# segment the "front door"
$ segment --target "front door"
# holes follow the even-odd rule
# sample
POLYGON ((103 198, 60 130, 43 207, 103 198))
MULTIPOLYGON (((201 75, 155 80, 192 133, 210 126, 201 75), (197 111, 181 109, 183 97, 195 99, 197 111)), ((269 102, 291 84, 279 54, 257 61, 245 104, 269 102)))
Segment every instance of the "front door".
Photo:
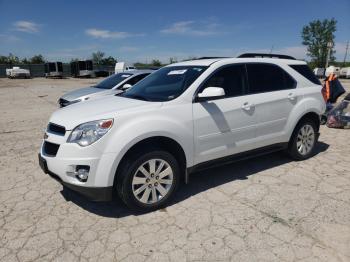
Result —
POLYGON ((256 117, 255 109, 250 100, 244 95, 247 82, 245 65, 230 65, 219 69, 210 76, 199 89, 198 93, 202 92, 206 87, 219 87, 223 88, 225 92, 225 96, 219 99, 209 99, 203 102, 193 102, 193 108, 194 130, 195 159, 195 164, 215 159, 240 152, 249 150, 254 148, 256 117))

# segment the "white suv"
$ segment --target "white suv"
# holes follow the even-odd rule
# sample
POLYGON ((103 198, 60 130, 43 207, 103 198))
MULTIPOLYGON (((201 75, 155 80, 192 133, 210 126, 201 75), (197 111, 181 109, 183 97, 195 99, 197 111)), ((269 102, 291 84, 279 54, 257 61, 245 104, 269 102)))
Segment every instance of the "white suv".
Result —
POLYGON ((210 166, 214 163, 223 163, 266 152, 285 149, 291 157, 297 160, 303 160, 312 156, 319 132, 320 115, 326 110, 319 81, 303 61, 299 61, 287 56, 278 55, 246 54, 236 58, 218 58, 193 60, 169 65, 152 74, 122 94, 75 104, 58 110, 51 115, 39 156, 39 163, 43 170, 66 186, 94 200, 109 200, 115 191, 129 207, 140 210, 154 210, 169 203, 182 179, 187 182, 190 173, 210 166))

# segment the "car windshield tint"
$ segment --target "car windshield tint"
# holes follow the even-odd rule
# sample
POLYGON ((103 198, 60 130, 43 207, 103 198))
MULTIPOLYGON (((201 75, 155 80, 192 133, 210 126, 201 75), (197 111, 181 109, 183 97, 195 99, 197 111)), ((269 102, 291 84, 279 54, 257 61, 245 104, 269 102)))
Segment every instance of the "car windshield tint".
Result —
POLYGON ((121 82, 130 77, 133 74, 123 73, 118 73, 120 74, 115 74, 107 78, 99 83, 95 86, 96 88, 105 89, 111 89, 121 82))
POLYGON ((203 66, 173 66, 171 67, 165 67, 155 72, 136 84, 130 89, 120 95, 125 97, 149 101, 168 101, 174 99, 180 95, 208 68, 203 66))

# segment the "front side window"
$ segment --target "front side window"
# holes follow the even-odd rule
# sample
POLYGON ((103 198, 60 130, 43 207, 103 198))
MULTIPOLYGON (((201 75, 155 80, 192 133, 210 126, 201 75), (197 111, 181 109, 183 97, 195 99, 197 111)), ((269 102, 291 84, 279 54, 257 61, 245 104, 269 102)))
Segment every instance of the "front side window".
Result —
POLYGON ((203 91, 206 87, 219 87, 223 88, 225 92, 225 96, 228 97, 240 96, 244 94, 245 80, 245 69, 244 65, 230 65, 220 69, 211 76, 209 78, 200 89, 199 93, 203 91))
POLYGON ((122 94, 120 96, 137 99, 149 101, 169 101, 181 95, 201 74, 205 71, 207 67, 203 66, 168 66, 170 67, 165 67, 153 73, 146 78, 134 85, 133 87, 122 94))
POLYGON ((125 73, 118 73, 120 74, 115 74, 105 79, 99 83, 95 86, 94 86, 95 88, 106 89, 111 89, 121 82, 125 80, 131 76, 133 74, 125 73))
POLYGON ((281 68, 275 65, 271 64, 246 64, 247 69, 249 88, 249 93, 252 94, 266 92, 270 92, 274 91, 290 89, 295 88, 296 84, 294 79, 281 68))

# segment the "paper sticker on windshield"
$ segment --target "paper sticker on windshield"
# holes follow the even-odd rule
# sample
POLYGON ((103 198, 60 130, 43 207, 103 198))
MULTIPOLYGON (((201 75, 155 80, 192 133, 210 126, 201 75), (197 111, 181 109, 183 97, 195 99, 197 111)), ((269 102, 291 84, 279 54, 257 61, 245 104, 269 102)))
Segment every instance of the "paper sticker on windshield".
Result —
POLYGON ((131 75, 123 75, 120 77, 126 78, 130 76, 131 75))
POLYGON ((179 75, 184 74, 187 70, 188 69, 185 69, 181 70, 173 70, 168 73, 168 75, 179 75))

